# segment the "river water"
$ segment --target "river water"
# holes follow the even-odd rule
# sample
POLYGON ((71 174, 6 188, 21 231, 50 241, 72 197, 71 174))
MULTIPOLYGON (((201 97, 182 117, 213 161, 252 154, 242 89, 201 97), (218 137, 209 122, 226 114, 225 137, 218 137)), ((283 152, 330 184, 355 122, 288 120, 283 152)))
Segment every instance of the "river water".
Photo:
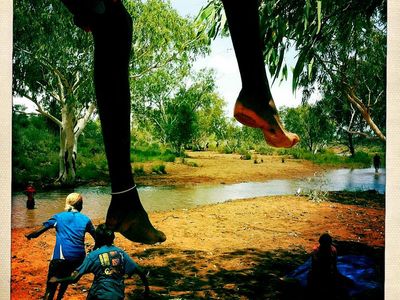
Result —
MULTIPOLYGON (((143 205, 148 212, 161 211, 176 209, 186 209, 201 205, 223 202, 230 200, 273 195, 280 195, 295 194, 299 187, 303 193, 312 190, 340 191, 345 190, 353 191, 362 190, 375 190, 382 194, 385 193, 386 172, 382 168, 377 175, 372 167, 366 169, 339 169, 330 171, 300 180, 271 180, 264 182, 252 182, 233 184, 207 185, 197 185, 178 187, 139 187, 138 189, 143 205)), ((82 212, 92 219, 100 219, 105 217, 110 199, 110 187, 80 187, 73 190, 59 190, 37 193, 35 197, 36 203, 36 208, 32 210, 26 209, 26 196, 22 193, 15 193, 12 197, 12 227, 15 228, 39 225, 53 215, 63 210, 66 196, 72 192, 80 192, 84 197, 84 206, 82 212)))

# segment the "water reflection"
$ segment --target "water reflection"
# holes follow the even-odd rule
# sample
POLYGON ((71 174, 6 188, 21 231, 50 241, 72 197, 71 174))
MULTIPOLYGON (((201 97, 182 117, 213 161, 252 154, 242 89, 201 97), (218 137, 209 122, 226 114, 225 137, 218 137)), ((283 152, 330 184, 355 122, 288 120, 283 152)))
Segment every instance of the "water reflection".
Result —
MULTIPOLYGON (((316 176, 302 180, 272 180, 265 182, 254 182, 224 185, 205 185, 178 187, 140 187, 139 191, 143 205, 148 212, 190 208, 201 205, 223 202, 233 199, 239 199, 271 195, 295 194, 296 190, 300 187, 304 190, 309 189, 317 189, 333 191, 348 190, 369 190, 373 189, 383 194, 385 190, 385 181, 386 175, 385 170, 381 169, 378 175, 372 167, 368 169, 340 169, 327 172, 321 176, 316 176)), ((72 191, 54 191, 36 194, 36 209, 26 210, 26 196, 20 192, 12 196, 12 228, 39 225, 54 214, 63 210, 66 196, 72 191)), ((84 202, 83 213, 94 219, 104 218, 110 199, 110 187, 81 187, 74 190, 84 195, 84 202)))

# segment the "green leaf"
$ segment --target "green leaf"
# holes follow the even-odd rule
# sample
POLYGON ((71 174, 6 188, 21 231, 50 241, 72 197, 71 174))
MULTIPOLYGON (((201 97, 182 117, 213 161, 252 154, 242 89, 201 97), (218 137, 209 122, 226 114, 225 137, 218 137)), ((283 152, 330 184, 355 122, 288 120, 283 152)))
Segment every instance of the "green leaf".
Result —
POLYGON ((282 76, 281 81, 287 80, 288 71, 287 69, 287 65, 285 64, 282 69, 282 76))
POLYGON ((302 50, 300 55, 295 67, 293 71, 293 77, 292 86, 292 90, 295 91, 297 87, 301 72, 303 69, 306 56, 308 51, 304 50, 302 50))
POLYGON ((321 1, 317 1, 317 12, 318 24, 317 35, 320 31, 321 25, 321 9, 322 3, 321 1))
POLYGON ((308 79, 311 80, 312 69, 314 61, 314 56, 308 64, 308 79))
POLYGON ((208 19, 214 9, 214 8, 211 4, 213 3, 209 2, 207 6, 201 9, 199 14, 196 18, 196 21, 198 21, 202 22, 208 19))
POLYGON ((279 57, 278 55, 279 60, 277 64, 277 65, 274 76, 273 82, 274 82, 276 78, 277 78, 280 73, 281 67, 283 62, 285 50, 285 47, 282 47, 280 50, 279 57))
POLYGON ((222 13, 221 18, 220 25, 221 23, 221 29, 224 29, 227 21, 226 14, 224 13, 222 13))
POLYGON ((308 22, 309 14, 310 5, 309 0, 307 0, 306 3, 306 5, 304 11, 304 31, 307 30, 308 26, 308 22))

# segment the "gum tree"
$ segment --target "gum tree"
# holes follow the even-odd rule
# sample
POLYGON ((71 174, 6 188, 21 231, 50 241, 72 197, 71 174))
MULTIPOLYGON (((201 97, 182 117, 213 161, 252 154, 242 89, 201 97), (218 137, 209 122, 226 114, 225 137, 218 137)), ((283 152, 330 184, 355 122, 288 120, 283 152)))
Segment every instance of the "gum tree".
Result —
MULTIPOLYGON (((274 80, 280 77, 286 79, 291 66, 286 63, 286 56, 289 49, 294 49, 297 53, 297 60, 293 69, 293 90, 302 87, 304 102, 318 89, 323 98, 325 94, 336 95, 328 101, 347 101, 346 105, 363 119, 369 129, 365 128, 362 132, 353 130, 350 120, 338 125, 352 134, 360 134, 366 136, 374 135, 384 142, 386 140, 384 132, 385 123, 386 47, 386 0, 369 0, 365 1, 353 0, 324 1, 320 0, 306 0, 302 1, 290 0, 273 1, 269 0, 262 0, 259 8, 260 16, 261 32, 265 47, 264 54, 265 62, 274 80)), ((198 15, 197 22, 210 38, 215 38, 218 33, 228 34, 226 20, 221 2, 217 0, 210 0, 198 15)))
MULTIPOLYGON (((60 128, 60 143, 59 160, 60 168, 58 180, 64 184, 72 184, 75 180, 77 149, 78 138, 95 110, 95 101, 92 81, 92 36, 77 28, 72 22, 72 17, 59 0, 42 1, 36 0, 29 1, 17 0, 13 2, 15 7, 14 38, 14 68, 13 85, 14 95, 26 98, 35 104, 38 112, 45 116, 60 128)), ((197 35, 191 20, 180 17, 167 1, 155 0, 144 1, 132 0, 124 2, 134 21, 130 76, 132 90, 133 116, 136 121, 145 122, 142 117, 148 116, 146 110, 151 109, 167 96, 170 91, 176 92, 184 77, 188 75, 194 57, 208 51, 203 37, 197 35)), ((152 122, 158 122, 162 119, 151 119, 152 122)))
POLYGON ((70 15, 59 1, 34 1, 15 0, 14 5, 14 42, 13 65, 13 94, 30 100, 35 104, 37 112, 50 120, 59 128, 60 135, 59 158, 59 176, 57 180, 63 184, 73 184, 75 180, 78 139, 95 109, 92 81, 92 74, 91 39, 89 34, 84 34, 72 24, 70 15))

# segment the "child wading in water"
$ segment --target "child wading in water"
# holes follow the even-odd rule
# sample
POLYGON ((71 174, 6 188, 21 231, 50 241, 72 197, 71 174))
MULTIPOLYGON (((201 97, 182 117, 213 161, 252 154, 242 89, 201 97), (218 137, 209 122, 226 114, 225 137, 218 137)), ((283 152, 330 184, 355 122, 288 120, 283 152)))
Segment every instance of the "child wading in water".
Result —
POLYGON ((35 201, 34 197, 36 193, 36 191, 32 183, 28 183, 28 184, 24 192, 27 196, 27 198, 26 205, 27 209, 34 209, 35 207, 35 201))
MULTIPOLYGON (((121 0, 104 0, 94 1, 62 0, 73 15, 75 24, 84 30, 92 33, 94 41, 94 80, 98 111, 100 118, 111 183, 112 195, 106 218, 106 224, 115 231, 119 232, 127 238, 133 241, 151 244, 165 241, 166 237, 164 233, 154 228, 149 219, 141 203, 133 177, 130 159, 130 129, 131 107, 129 77, 129 66, 132 37, 132 20, 121 0)), ((272 97, 267 79, 263 57, 263 49, 260 37, 258 10, 258 0, 245 1, 241 0, 223 0, 226 14, 242 80, 242 89, 238 97, 234 110, 234 115, 237 120, 245 125, 261 129, 268 144, 277 147, 291 147, 299 141, 298 135, 285 131, 281 122, 272 97)))
POLYGON ((146 276, 140 267, 130 258, 128 254, 119 248, 113 245, 114 237, 113 231, 107 228, 106 224, 100 224, 96 229, 96 241, 94 251, 90 252, 82 263, 70 276, 63 278, 50 277, 50 282, 59 283, 68 283, 77 282, 83 274, 92 273, 95 275, 94 280, 87 297, 88 300, 123 300, 125 287, 124 283, 124 279, 129 277, 135 274, 139 275, 145 287, 145 296, 149 295, 149 286, 146 276))
MULTIPOLYGON (((42 227, 38 230, 26 235, 28 239, 36 238, 52 227, 56 229, 56 242, 51 260, 49 266, 46 290, 44 300, 53 300, 58 284, 49 282, 50 277, 66 277, 82 263, 86 255, 84 242, 85 234, 87 231, 95 238, 95 229, 90 219, 86 216, 79 212, 83 209, 83 199, 81 195, 77 193, 72 193, 67 196, 66 200, 65 211, 55 215, 45 222, 42 227)), ((56 299, 61 300, 68 286, 68 283, 61 283, 56 299)))

